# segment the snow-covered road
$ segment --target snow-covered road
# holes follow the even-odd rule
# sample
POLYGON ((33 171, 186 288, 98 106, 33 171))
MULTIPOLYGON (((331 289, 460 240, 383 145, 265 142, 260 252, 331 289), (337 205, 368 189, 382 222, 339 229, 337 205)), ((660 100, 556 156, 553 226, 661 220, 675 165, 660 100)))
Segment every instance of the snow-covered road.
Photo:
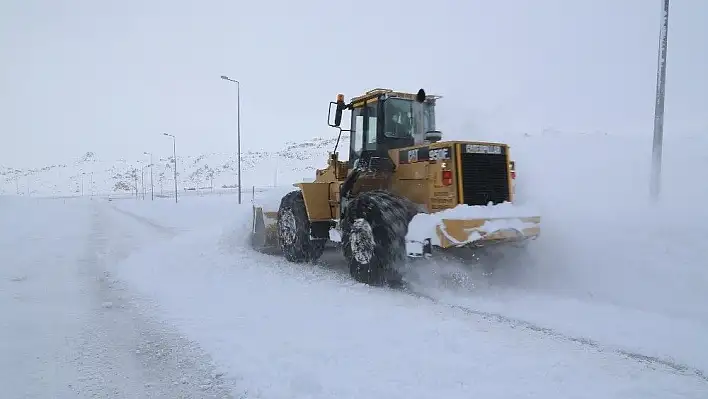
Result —
POLYGON ((3 234, 0 238, 0 315, 0 384, 3 398, 127 398, 230 397, 227 384, 200 347, 179 334, 175 328, 154 317, 150 303, 121 286, 111 275, 108 269, 140 244, 127 230, 117 230, 109 224, 105 206, 98 206, 92 201, 71 200, 63 201, 40 200, 26 201, 3 198, 0 219, 3 234))
MULTIPOLYGON (((367 287, 354 283, 331 262, 326 267, 290 264, 277 257, 255 253, 247 247, 248 207, 233 206, 232 199, 204 197, 182 202, 176 209, 172 204, 75 200, 3 200, 2 223, 2 249, 3 263, 0 294, 3 314, 0 336, 2 351, 0 382, 12 398, 79 397, 261 397, 265 398, 394 397, 534 397, 701 398, 708 394, 708 384, 701 370, 701 348, 694 348, 694 358, 678 351, 677 356, 691 365, 661 358, 681 345, 648 346, 658 353, 627 350, 605 330, 583 325, 583 316, 560 322, 574 309, 598 309, 593 306, 566 308, 562 298, 541 300, 531 295, 529 307, 556 305, 545 319, 523 320, 533 314, 519 305, 521 297, 499 289, 473 298, 430 291, 411 293, 367 287), (232 220, 223 221, 225 212, 233 215, 232 220)), ((678 336, 700 343, 696 328, 681 331, 678 336)))
MULTIPOLYGON (((116 207, 144 218, 152 213, 152 223, 140 223, 146 230, 181 226, 188 219, 201 227, 128 257, 116 273, 138 291, 159 299, 165 317, 201 344, 231 376, 238 379, 238 393, 246 397, 324 398, 329 397, 418 398, 441 397, 558 397, 591 398, 704 397, 708 392, 708 385, 701 371, 613 347, 614 341, 596 342, 590 337, 557 330, 479 310, 472 303, 458 304, 445 297, 427 297, 355 284, 331 262, 323 267, 290 264, 275 256, 254 253, 246 246, 249 223, 247 206, 240 208, 230 200, 204 197, 184 207, 190 211, 183 219, 179 207, 170 213, 154 212, 151 208, 169 209, 163 204, 115 203, 116 207), (231 213, 235 222, 219 222, 209 215, 223 205, 222 214, 231 213), (203 202, 201 218, 196 205, 203 202)), ((137 222, 122 217, 114 222, 132 224, 137 222)), ((581 323, 582 316, 573 319, 581 323)))

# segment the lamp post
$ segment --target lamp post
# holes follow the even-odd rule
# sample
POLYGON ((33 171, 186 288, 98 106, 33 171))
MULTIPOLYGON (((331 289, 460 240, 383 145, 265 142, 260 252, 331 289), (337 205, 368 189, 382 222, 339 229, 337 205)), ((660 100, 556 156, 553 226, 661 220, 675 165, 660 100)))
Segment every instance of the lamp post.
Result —
POLYGON ((141 168, 141 184, 142 190, 141 188, 142 194, 142 199, 145 200, 146 189, 145 184, 144 174, 145 168, 149 167, 151 165, 142 165, 141 168))
POLYGON ((173 139, 173 147, 174 169, 174 183, 175 203, 179 202, 178 201, 177 196, 177 169, 176 148, 176 137, 173 135, 167 133, 163 133, 163 135, 170 137, 173 139))
POLYGON ((241 145, 240 122, 240 81, 232 79, 222 74, 221 79, 231 82, 236 83, 237 87, 237 150, 238 156, 237 160, 238 176, 238 203, 241 204, 242 203, 241 174, 241 145))
POLYGON ((668 20, 669 14, 669 0, 663 0, 660 35, 659 40, 656 93, 654 123, 650 189, 651 196, 654 201, 658 200, 661 187, 661 170, 663 142, 664 106, 666 71, 667 49, 668 20))
POLYGON ((151 200, 154 201, 154 192, 153 173, 153 158, 152 153, 148 152, 144 152, 144 155, 149 155, 150 159, 150 173, 151 193, 151 200))
POLYGON ((139 199, 138 177, 137 172, 137 168, 133 166, 132 173, 133 173, 135 190, 136 200, 139 199))

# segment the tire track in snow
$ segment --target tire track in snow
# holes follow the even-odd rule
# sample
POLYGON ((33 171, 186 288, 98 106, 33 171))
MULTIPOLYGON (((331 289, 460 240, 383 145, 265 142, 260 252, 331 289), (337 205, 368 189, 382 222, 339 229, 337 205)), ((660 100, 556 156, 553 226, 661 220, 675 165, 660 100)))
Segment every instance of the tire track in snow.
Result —
MULTIPOLYGON (((675 361, 664 357, 648 355, 635 351, 610 346, 587 337, 567 334, 555 329, 521 319, 504 315, 504 314, 479 310, 456 304, 449 303, 416 289, 409 284, 399 289, 390 289, 433 302, 438 305, 461 311, 469 315, 480 317, 488 321, 508 325, 512 328, 524 328, 534 332, 566 341, 573 342, 603 352, 608 352, 616 354, 640 363, 661 366, 684 375, 693 376, 708 382, 708 374, 699 368, 675 361)), ((349 278, 348 270, 345 263, 336 262, 337 257, 333 252, 340 252, 341 248, 328 248, 323 257, 312 265, 317 271, 344 278, 349 278)), ((259 252, 249 247, 249 250, 264 258, 271 259, 276 263, 284 263, 282 255, 259 252)), ((232 231, 229 235, 236 239, 237 234, 232 231)), ((291 264, 296 267, 301 265, 291 264)), ((245 245, 248 241, 243 241, 245 245)))
POLYGON ((151 228, 162 235, 168 238, 171 238, 179 234, 176 229, 170 228, 159 224, 147 218, 125 210, 119 208, 113 205, 109 205, 112 210, 121 214, 129 217, 151 228))
POLYGON ((662 366, 676 372, 680 373, 684 375, 693 376, 708 382, 708 375, 701 369, 665 358, 657 356, 652 356, 629 350, 609 346, 587 337, 570 335, 554 329, 521 319, 507 316, 500 313, 482 311, 459 305, 448 303, 410 287, 405 287, 402 291, 419 298, 424 299, 436 304, 461 311, 467 314, 477 316, 491 322, 499 323, 508 325, 512 328, 523 328, 552 337, 563 340, 576 343, 603 352, 610 352, 638 362, 650 365, 662 366))
POLYGON ((87 283, 86 295, 93 296, 94 311, 85 328, 74 340, 76 351, 74 362, 83 376, 78 385, 84 395, 96 397, 130 397, 231 398, 230 382, 211 364, 211 358, 202 351, 199 346, 183 337, 170 325, 152 316, 152 311, 145 313, 147 302, 135 296, 117 280, 113 279, 108 269, 111 264, 128 255, 131 251, 123 249, 125 233, 106 225, 107 220, 102 208, 95 206, 86 256, 81 265, 81 271, 87 283))
MULTIPOLYGON (((640 363, 661 366, 684 375, 693 376, 708 382, 708 376, 705 371, 693 366, 662 357, 643 354, 639 352, 605 345, 600 342, 587 337, 572 335, 528 321, 498 313, 484 311, 471 308, 462 305, 452 304, 416 289, 410 285, 397 289, 390 289, 394 291, 399 291, 434 303, 438 305, 461 311, 469 315, 480 317, 488 321, 508 325, 512 328, 525 328, 531 331, 566 341, 573 342, 603 352, 608 352, 616 354, 640 363)), ((328 248, 323 257, 312 265, 320 271, 341 277, 348 278, 349 274, 345 264, 336 261, 334 253, 342 250, 338 248, 328 248)), ((249 248, 249 250, 262 257, 271 259, 278 264, 284 261, 281 255, 264 253, 249 248)), ((231 232, 232 237, 237 235, 231 232)))

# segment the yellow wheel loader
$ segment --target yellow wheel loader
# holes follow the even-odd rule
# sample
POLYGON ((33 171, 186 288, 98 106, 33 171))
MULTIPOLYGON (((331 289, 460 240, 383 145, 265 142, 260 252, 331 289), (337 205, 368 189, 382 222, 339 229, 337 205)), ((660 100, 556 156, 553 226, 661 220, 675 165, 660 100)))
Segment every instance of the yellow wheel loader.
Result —
POLYGON ((316 171, 315 181, 295 183, 293 190, 268 205, 254 200, 252 243, 257 250, 275 249, 291 262, 314 262, 320 257, 329 241, 339 241, 351 275, 357 281, 372 285, 389 284, 398 280, 397 266, 408 257, 429 257, 434 252, 466 248, 474 250, 494 245, 517 244, 540 235, 540 215, 513 204, 515 170, 507 144, 469 141, 441 141, 442 135, 435 126, 435 105, 440 96, 427 95, 422 88, 416 94, 384 89, 374 89, 346 103, 342 94, 329 104, 328 125, 339 129, 339 136, 326 168, 316 171), (349 160, 340 162, 337 150, 341 136, 345 131, 350 133, 349 160), (344 110, 351 113, 349 129, 342 129, 341 123, 344 110))

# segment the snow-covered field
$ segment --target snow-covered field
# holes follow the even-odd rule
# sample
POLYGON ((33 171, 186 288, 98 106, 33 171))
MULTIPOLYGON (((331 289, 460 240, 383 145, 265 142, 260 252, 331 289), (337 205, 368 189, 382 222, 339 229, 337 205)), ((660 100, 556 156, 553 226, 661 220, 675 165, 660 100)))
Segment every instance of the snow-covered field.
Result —
POLYGON ((531 397, 556 398, 708 398, 708 247, 702 244, 708 233, 708 190, 699 173, 707 167, 706 141, 687 139, 666 142, 663 202, 654 206, 647 201, 649 141, 626 137, 548 134, 508 137, 517 165, 519 202, 542 209, 542 237, 530 246, 527 256, 489 279, 472 272, 460 273, 461 264, 443 259, 415 265, 407 275, 410 291, 373 288, 354 283, 345 271, 341 255, 332 250, 316 265, 298 265, 248 249, 250 191, 239 207, 235 195, 185 196, 176 204, 171 200, 49 200, 0 197, 2 235, 0 281, 1 328, 0 386, 13 397, 85 396, 116 397, 408 398, 531 397))

